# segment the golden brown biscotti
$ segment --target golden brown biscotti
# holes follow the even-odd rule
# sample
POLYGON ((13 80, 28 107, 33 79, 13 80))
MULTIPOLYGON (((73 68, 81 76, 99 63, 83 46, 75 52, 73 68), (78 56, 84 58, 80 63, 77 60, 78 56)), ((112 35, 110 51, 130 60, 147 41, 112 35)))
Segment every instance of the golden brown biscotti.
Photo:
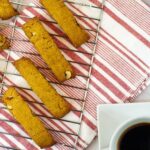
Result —
POLYGON ((75 77, 75 73, 72 68, 68 61, 67 61, 61 53, 57 46, 49 34, 45 29, 41 23, 38 18, 33 18, 23 25, 23 29, 25 33, 28 37, 31 42, 32 42, 39 53, 45 61, 56 77, 60 82, 62 82, 71 78, 73 78, 75 77))
POLYGON ((0 34, 0 51, 2 51, 4 49, 8 49, 10 46, 10 42, 4 35, 0 34))
POLYGON ((49 13, 56 21, 64 31, 70 39, 75 47, 79 47, 80 46, 84 43, 89 40, 90 36, 88 34, 77 22, 71 11, 68 9, 66 5, 65 5, 63 0, 40 0, 42 4, 46 9, 49 13))
POLYGON ((68 102, 63 99, 49 83, 39 71, 35 66, 31 60, 27 58, 22 58, 14 62, 14 64, 17 69, 20 73, 27 81, 29 85, 30 85, 33 90, 37 95, 43 102, 52 115, 57 118, 60 118, 67 114, 70 110, 70 106, 68 102))
POLYGON ((33 140, 38 145, 42 148, 48 147, 53 145, 55 143, 53 138, 52 136, 47 130, 43 124, 38 117, 35 116, 32 112, 29 106, 28 105, 16 90, 15 88, 11 87, 4 93, 4 95, 2 98, 3 101, 6 105, 9 110, 13 115, 18 122, 22 125, 29 135, 33 140))
POLYGON ((12 6, 9 1, 10 0, 0 0, 0 19, 5 20, 9 19, 14 16, 18 14, 18 13, 12 6))

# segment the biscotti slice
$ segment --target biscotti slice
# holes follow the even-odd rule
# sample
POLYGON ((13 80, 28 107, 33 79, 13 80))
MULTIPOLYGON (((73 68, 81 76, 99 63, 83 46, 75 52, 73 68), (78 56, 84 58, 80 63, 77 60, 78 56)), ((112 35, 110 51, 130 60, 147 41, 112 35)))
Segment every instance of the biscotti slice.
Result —
POLYGON ((0 34, 0 51, 2 51, 4 49, 8 49, 10 46, 10 42, 9 41, 4 35, 0 34))
POLYGON ((40 0, 42 4, 46 9, 49 13, 56 21, 64 31, 70 39, 75 47, 79 47, 80 46, 87 41, 88 41, 90 37, 89 36, 87 32, 78 24, 75 18, 72 13, 66 5, 65 5, 63 0, 40 0))
POLYGON ((14 16, 18 14, 18 13, 12 6, 9 1, 10 0, 0 0, 0 19, 5 20, 9 19, 14 16))
POLYGON ((53 145, 55 143, 53 138, 52 136, 47 130, 43 124, 38 117, 35 116, 32 112, 28 105, 16 90, 15 88, 11 87, 4 93, 4 94, 2 98, 3 101, 6 105, 9 110, 13 115, 16 120, 22 125, 25 130, 33 140, 38 145, 42 148, 48 147, 53 145))
POLYGON ((57 46, 49 34, 45 29, 41 23, 38 19, 39 18, 33 18, 23 25, 23 29, 25 33, 28 37, 31 42, 32 42, 39 53, 45 61, 56 77, 60 82, 62 82, 71 78, 75 77, 75 73, 72 68, 68 61, 67 61, 61 53, 57 46))
POLYGON ((63 99, 49 83, 39 71, 35 66, 31 60, 27 58, 22 58, 14 62, 14 64, 16 68, 20 73, 26 80, 31 87, 32 89, 43 102, 52 115, 57 118, 60 118, 67 114, 70 110, 70 106, 68 102, 63 99))

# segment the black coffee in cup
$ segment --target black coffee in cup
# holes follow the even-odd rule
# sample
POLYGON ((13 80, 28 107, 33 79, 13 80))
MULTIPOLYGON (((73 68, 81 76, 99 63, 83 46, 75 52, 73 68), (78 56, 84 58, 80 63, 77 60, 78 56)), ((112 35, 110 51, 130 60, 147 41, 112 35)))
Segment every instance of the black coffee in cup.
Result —
POLYGON ((124 131, 124 132, 121 136, 118 142, 118 150, 150 150, 150 123, 141 123, 130 127, 124 131))

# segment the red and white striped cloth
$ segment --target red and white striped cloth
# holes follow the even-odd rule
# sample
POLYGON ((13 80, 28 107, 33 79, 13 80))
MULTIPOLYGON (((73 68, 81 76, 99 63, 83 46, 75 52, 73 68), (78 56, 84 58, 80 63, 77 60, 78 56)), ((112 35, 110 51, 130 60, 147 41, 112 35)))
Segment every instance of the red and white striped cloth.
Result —
MULTIPOLYGON (((149 84, 150 70, 150 8, 140 0, 106 0, 101 28, 98 38, 96 49, 95 57, 93 65, 89 88, 82 120, 77 147, 78 150, 86 148, 97 134, 96 121, 96 106, 99 104, 130 102, 138 94, 149 84)), ((88 29, 91 36, 90 42, 77 49, 83 53, 78 53, 66 37, 64 39, 64 34, 57 24, 44 21, 42 22, 46 28, 51 34, 56 35, 54 38, 67 59, 70 60, 77 73, 84 76, 78 76, 74 79, 67 81, 64 85, 52 84, 62 96, 68 97, 72 97, 76 99, 83 99, 86 87, 86 83, 89 67, 91 57, 88 53, 92 53, 94 46, 93 42, 95 41, 96 32, 92 32, 97 30, 98 20, 100 13, 100 9, 96 8, 101 6, 101 2, 98 0, 84 0, 82 1, 97 7, 88 8, 84 6, 67 3, 67 5, 76 15, 78 22, 88 29), (78 17, 80 16, 87 16, 96 19, 89 19, 85 17, 78 17), (62 35, 62 37, 58 37, 57 35, 62 35), (73 50, 69 51, 68 52, 68 48, 73 50), (74 63, 76 62, 80 62, 80 64, 74 63), (79 87, 78 89, 74 87, 79 87)), ((27 39, 20 27, 15 29, 14 38, 19 39, 24 39, 24 41, 14 40, 11 44, 12 51, 10 54, 10 60, 13 61, 23 56, 31 58, 35 62, 38 67, 41 67, 40 71, 52 82, 57 82, 55 78, 48 69, 43 69, 47 67, 41 58, 37 53, 32 44, 26 41, 27 39)), ((76 137, 73 134, 77 133, 79 128, 78 124, 65 121, 65 120, 69 120, 73 122, 80 122, 80 111, 72 111, 60 121, 53 119, 45 118, 41 118, 47 127, 59 131, 64 131, 68 133, 73 133, 72 135, 55 132, 51 132, 58 143, 64 143, 68 145, 74 145, 76 137)), ((0 145, 17 148, 25 150, 36 150, 40 148, 31 140, 5 134, 0 134, 0 145)), ((14 121, 12 116, 6 109, 0 109, 0 132, 2 132, 20 135, 28 137, 27 133, 22 128, 19 124, 1 121, 1 119, 14 121)), ((43 20, 55 21, 47 14, 45 10, 37 8, 26 7, 22 12, 22 16, 32 17, 36 16, 43 20)), ((4 82, 8 85, 13 85, 30 88, 24 79, 20 76, 8 74, 4 77, 4 82)), ((42 106, 34 103, 30 103, 31 107, 36 114, 50 116, 49 112, 42 106)), ((23 96, 30 101, 40 101, 40 99, 31 91, 27 89, 21 90, 20 91, 23 96)), ((81 110, 82 101, 65 98, 71 103, 73 110, 81 110)), ((46 150, 67 150, 71 148, 58 144, 46 150)), ((18 73, 10 62, 7 67, 7 72, 19 74, 18 73)), ((17 20, 17 26, 20 26, 28 20, 20 16, 17 20)), ((11 36, 12 29, 9 27, 1 31, 6 35, 11 36)), ((24 0, 27 4, 33 2, 36 6, 40 6, 38 0, 34 0, 30 1, 24 0)), ((7 63, 1 60, 0 70, 4 71, 7 63)), ((9 51, 7 50, 1 53, 0 58, 6 58, 9 51)), ((81 2, 81 0, 76 0, 76 2, 81 2)), ((3 90, 7 90, 5 86, 3 90)), ((0 105, 3 106, 2 102, 0 105)))

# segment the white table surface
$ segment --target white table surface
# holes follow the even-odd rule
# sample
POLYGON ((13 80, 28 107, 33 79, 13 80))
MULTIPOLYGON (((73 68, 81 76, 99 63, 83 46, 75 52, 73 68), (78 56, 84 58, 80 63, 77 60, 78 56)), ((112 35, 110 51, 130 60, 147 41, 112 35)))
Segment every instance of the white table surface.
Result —
MULTIPOLYGON (((144 91, 143 92, 143 93, 136 98, 134 102, 150 102, 150 86, 144 91)), ((98 150, 98 138, 96 137, 95 139, 87 149, 88 150, 98 150)), ((149 5, 150 5, 150 0, 142 0, 149 5)))
MULTIPOLYGON (((150 102, 150 85, 147 89, 142 92, 142 94, 137 97, 134 102, 150 102)), ((98 138, 96 137, 95 139, 87 149, 88 150, 98 150, 98 138)))

